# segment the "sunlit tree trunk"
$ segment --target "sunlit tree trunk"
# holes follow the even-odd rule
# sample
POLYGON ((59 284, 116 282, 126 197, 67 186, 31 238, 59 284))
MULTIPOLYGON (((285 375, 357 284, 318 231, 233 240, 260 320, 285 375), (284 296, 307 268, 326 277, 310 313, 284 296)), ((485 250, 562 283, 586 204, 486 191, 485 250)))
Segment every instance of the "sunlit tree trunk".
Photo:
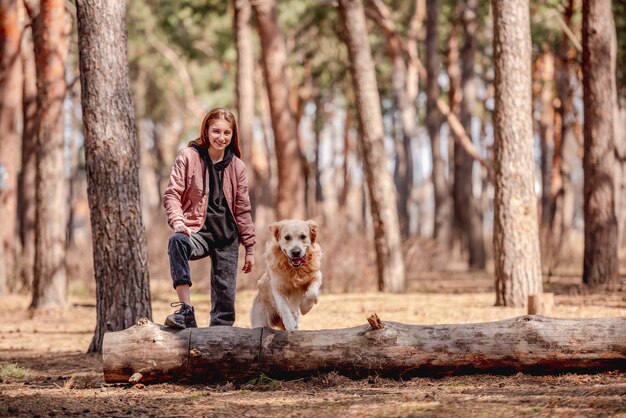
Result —
MULTIPOLYGON (((237 93, 238 127, 239 139, 243 154, 243 158, 247 167, 252 168, 253 127, 255 94, 254 89, 254 56, 250 23, 252 12, 250 0, 234 0, 235 18, 235 33, 237 53, 237 93)), ((254 170, 248 169, 248 182, 253 195, 265 192, 255 187, 254 170)), ((257 202, 258 198, 253 196, 253 202, 257 202)))
POLYGON ((35 229, 36 205, 35 201, 36 183, 36 152, 37 130, 36 120, 37 108, 37 85, 32 31, 32 27, 25 30, 21 54, 23 70, 22 105, 23 126, 22 131, 21 168, 19 175, 19 189, 18 198, 19 228, 21 247, 19 276, 18 281, 21 289, 27 291, 32 290, 34 271, 35 247, 35 229))
POLYGON ((411 61, 417 58, 417 40, 418 32, 421 26, 421 17, 424 11, 416 1, 409 34, 406 42, 400 37, 386 5, 380 0, 374 0, 367 3, 369 7, 369 14, 384 31, 388 53, 392 64, 392 88, 395 106, 399 115, 400 127, 400 140, 396 142, 396 160, 394 177, 397 191, 397 201, 401 235, 406 238, 409 234, 410 220, 409 201, 413 184, 413 165, 412 144, 415 133, 416 116, 417 77, 418 73, 415 63, 411 61), (412 48, 409 52, 405 59, 405 49, 412 48))
POLYGON ((371 213, 374 226, 375 248, 377 257, 378 283, 379 291, 402 292, 405 288, 404 265, 401 251, 399 227, 393 180, 388 168, 388 158, 384 146, 382 116, 373 62, 368 41, 364 10, 361 0, 339 0, 339 8, 345 31, 345 37, 351 64, 351 72, 359 116, 361 136, 360 140, 365 174, 369 195, 371 213))
POLYGON ((618 228, 615 210, 614 184, 615 180, 614 110, 613 91, 615 84, 616 34, 610 0, 583 0, 583 76, 584 98, 584 191, 585 243, 583 273, 583 281, 587 286, 609 285, 616 283, 619 274, 618 257, 618 228))
POLYGON ((22 62, 20 54, 20 43, 23 30, 24 14, 18 0, 0 0, 0 214, 0 244, 3 248, 0 252, 0 294, 5 293, 8 289, 9 282, 14 280, 17 252, 16 243, 18 242, 17 215, 17 197, 18 187, 17 176, 20 139, 20 130, 22 91, 22 62))
MULTIPOLYGON (((473 268, 485 269, 486 259, 483 232, 482 212, 480 208, 480 204, 473 194, 473 174, 474 160, 459 143, 455 142, 454 160, 456 169, 454 179, 454 185, 455 200, 463 206, 463 210, 457 205, 455 216, 460 222, 467 238, 466 243, 469 256, 469 266, 473 268)), ((477 18, 478 0, 466 0, 461 16, 464 33, 464 43, 461 51, 462 59, 461 81, 462 97, 460 116, 461 122, 468 136, 472 138, 472 131, 471 127, 476 105, 476 79, 474 69, 477 46, 477 18)))
POLYGON ((277 199, 277 215, 278 219, 289 218, 300 218, 305 216, 305 188, 303 178, 303 169, 299 151, 296 121, 289 104, 289 87, 286 70, 287 66, 287 55, 285 42, 278 26, 276 5, 274 0, 253 0, 252 5, 257 21, 261 42, 264 72, 269 98, 269 104, 274 138, 278 172, 277 199))
POLYGON ((338 204, 340 208, 345 211, 349 194, 350 192, 352 179, 349 164, 349 158, 352 151, 350 130, 352 129, 352 113, 350 109, 346 109, 343 127, 342 137, 343 141, 343 164, 341 168, 341 176, 342 178, 341 187, 338 198, 338 204))
POLYGON ((494 253, 496 284, 496 305, 513 306, 526 306, 529 295, 541 293, 542 289, 538 235, 537 202, 534 191, 534 175, 531 82, 531 47, 529 9, 528 1, 511 2, 504 0, 492 0, 494 19, 494 37, 493 41, 495 72, 495 104, 494 127, 495 132, 494 157, 495 190, 494 205, 494 253))
POLYGON ((553 105, 554 91, 553 89, 555 77, 554 55, 548 51, 544 51, 536 62, 536 70, 539 86, 538 93, 539 97, 540 113, 539 129, 541 156, 540 157, 542 193, 541 196, 541 230, 545 229, 549 223, 549 209, 551 205, 551 199, 550 152, 553 147, 554 137, 554 110, 553 105))
MULTIPOLYGON (((451 27, 446 42, 446 47, 445 66, 449 81, 448 92, 449 111, 458 119, 460 118, 461 104, 462 98, 459 41, 460 17, 462 10, 463 4, 458 2, 452 12, 450 23, 451 27)), ((456 163, 456 150, 460 147, 457 141, 448 140, 448 181, 451 185, 450 198, 451 211, 453 215, 450 225, 450 243, 452 254, 462 251, 467 247, 465 244, 467 227, 463 223, 463 214, 458 215, 458 211, 464 211, 468 208, 461 205, 461 201, 457 195, 457 189, 459 186, 456 181, 458 166, 456 163)), ((455 132, 450 132, 449 135, 454 136, 455 132)))
MULTIPOLYGON (((557 76, 555 80, 556 91, 559 105, 556 109, 554 127, 554 147, 550 173, 550 199, 549 240, 550 244, 546 249, 546 259, 548 274, 551 275, 557 267, 563 246, 568 240, 573 219, 574 207, 574 193, 572 181, 572 173, 574 162, 578 157, 574 149, 578 147, 572 140, 574 136, 573 111, 573 98, 574 90, 571 81, 576 78, 573 73, 575 72, 576 50, 571 46, 568 36, 564 32, 561 42, 560 58, 556 61, 557 69, 557 76)), ((569 29, 574 13, 574 0, 568 0, 564 13, 564 23, 569 29)))
POLYGON ((101 351, 104 332, 126 329, 143 317, 151 318, 150 292, 145 231, 142 222, 139 181, 139 153, 137 147, 134 111, 130 95, 127 58, 126 6, 124 1, 90 0, 77 0, 78 33, 83 115, 85 130, 85 150, 95 269, 97 325, 89 351, 101 351))
POLYGON ((435 205, 434 226, 434 236, 439 242, 448 244, 450 235, 450 227, 451 203, 449 197, 449 188, 445 176, 445 166, 441 154, 441 143, 439 134, 440 124, 440 116, 437 106, 437 100, 439 96, 438 75, 439 71, 438 46, 438 25, 437 20, 439 13, 439 0, 427 0, 426 34, 426 69, 427 73, 426 86, 427 101, 426 106, 426 124, 431 143, 432 166, 432 179, 434 190, 435 205))
POLYGON ((34 23, 34 41, 38 91, 37 136, 36 212, 35 265, 31 308, 43 308, 62 307, 66 305, 67 297, 66 256, 66 223, 67 217, 66 184, 64 176, 64 115, 63 104, 67 87, 65 79, 65 65, 68 49, 69 22, 65 10, 65 2, 61 0, 42 0, 39 14, 34 23))

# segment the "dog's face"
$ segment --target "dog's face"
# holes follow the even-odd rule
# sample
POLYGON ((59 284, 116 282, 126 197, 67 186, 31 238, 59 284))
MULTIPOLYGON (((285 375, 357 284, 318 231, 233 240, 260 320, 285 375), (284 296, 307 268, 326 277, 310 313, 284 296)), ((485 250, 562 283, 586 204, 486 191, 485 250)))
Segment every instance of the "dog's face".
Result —
POLYGON ((312 220, 303 221, 299 220, 283 220, 270 225, 270 230, 273 234, 275 240, 280 247, 282 251, 289 260, 290 266, 297 268, 307 263, 307 251, 310 246, 315 243, 317 235, 317 224, 312 220))

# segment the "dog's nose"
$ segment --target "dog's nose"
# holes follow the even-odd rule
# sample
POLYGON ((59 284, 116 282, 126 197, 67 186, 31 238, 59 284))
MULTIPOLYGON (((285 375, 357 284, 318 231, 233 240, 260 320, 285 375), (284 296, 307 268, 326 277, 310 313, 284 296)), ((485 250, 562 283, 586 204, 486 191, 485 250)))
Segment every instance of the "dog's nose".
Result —
POLYGON ((300 249, 296 248, 291 250, 291 256, 294 257, 300 257, 302 255, 302 251, 300 249))

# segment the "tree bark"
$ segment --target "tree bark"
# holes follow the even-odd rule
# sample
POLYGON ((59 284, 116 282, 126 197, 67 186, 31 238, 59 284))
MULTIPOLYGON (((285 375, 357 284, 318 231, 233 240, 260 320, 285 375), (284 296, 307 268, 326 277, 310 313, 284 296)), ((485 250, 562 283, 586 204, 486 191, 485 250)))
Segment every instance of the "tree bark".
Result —
POLYGON ((360 142, 367 186, 369 194, 371 214, 374 226, 375 246, 377 260, 378 290, 392 292, 402 292, 405 288, 404 264, 402 255, 398 217, 393 180, 388 168, 388 159, 383 140, 382 114, 371 52, 367 37, 367 30, 362 0, 340 0, 339 5, 351 66, 352 78, 359 116, 360 128, 360 142))
POLYGON ((531 45, 528 1, 508 2, 504 0, 493 0, 494 24, 495 95, 496 99, 494 121, 495 138, 494 149, 495 188, 494 207, 494 249, 496 284, 496 305, 513 306, 526 306, 529 295, 542 293, 542 281, 540 263, 537 212, 537 201, 534 191, 534 173, 531 95, 531 45))
POLYGON ((346 329, 288 332, 261 328, 250 329, 227 327, 216 327, 176 330, 144 320, 128 330, 105 334, 103 354, 104 379, 109 383, 126 383, 134 373, 141 373, 139 382, 145 383, 184 379, 210 381, 230 379, 247 379, 263 373, 274 378, 292 378, 333 371, 352 377, 372 375, 406 378, 417 375, 442 375, 476 373, 511 373, 515 372, 548 373, 617 370, 626 368, 626 318, 558 319, 536 316, 522 316, 517 318, 485 323, 449 325, 413 325, 384 321, 382 329, 373 329, 369 324, 346 329))
POLYGON ((253 0, 252 5, 257 21, 261 42, 264 74, 267 86, 277 162, 278 175, 277 196, 277 215, 278 219, 293 218, 301 218, 305 216, 305 192, 302 161, 300 155, 296 121, 289 104, 289 85, 287 75, 287 55, 285 42, 278 26, 276 5, 274 0, 253 0))
POLYGON ((383 29, 386 41, 387 50, 392 64, 392 88, 395 107, 398 113, 401 127, 401 138, 395 143, 396 153, 395 171, 394 176, 397 193, 397 204, 401 236, 406 238, 409 234, 410 222, 409 204, 411 191, 413 187, 413 161, 412 144, 415 133, 417 84, 417 67, 411 63, 412 55, 417 56, 417 33, 421 26, 420 15, 423 11, 415 1, 414 15, 411 20, 411 31, 405 41, 400 37, 386 5, 380 0, 374 0, 367 3, 366 13, 383 29), (405 60, 403 44, 414 48, 405 60))
POLYGON ((64 171, 64 114, 63 105, 67 87, 65 80, 65 63, 68 51, 68 37, 70 29, 65 11, 65 0, 42 0, 39 14, 34 23, 34 42, 38 92, 37 144, 35 268, 31 308, 52 308, 65 307, 67 300, 66 254, 66 226, 67 214, 66 185, 64 171))
MULTIPOLYGON (((234 0, 235 22, 237 57, 237 93, 238 133, 243 152, 243 157, 247 167, 252 167, 252 156, 253 138, 254 102, 255 97, 254 86, 254 56, 250 23, 252 12, 250 0, 234 0)), ((248 170, 248 177, 249 189, 254 193, 262 193, 265 191, 258 190, 254 185, 254 170, 248 170)), ((256 197, 253 201, 258 201, 256 197)))
MULTIPOLYGON (((556 62, 558 70, 556 80, 556 90, 559 105, 556 109, 554 127, 554 146, 550 180, 551 194, 550 199, 549 240, 552 244, 546 248, 546 261, 548 273, 551 276, 558 266, 563 245, 568 239, 572 225, 574 212, 574 189, 572 181, 572 173, 574 162, 578 159, 574 137, 574 111, 573 102, 574 88, 571 81, 576 79, 575 73, 576 49, 570 43, 568 36, 565 32, 562 37, 559 58, 556 62)), ((567 28, 570 28, 574 10, 574 0, 568 0, 564 13, 564 22, 567 28)))
POLYGON ((131 101, 128 76, 125 2, 94 1, 78 0, 77 7, 83 118, 85 127, 85 150, 95 269, 97 310, 97 325, 89 351, 101 351, 104 332, 125 329, 142 317, 151 317, 146 240, 142 219, 140 199, 138 154, 133 107, 131 101))
POLYGON ((439 96, 438 76, 439 70, 439 62, 437 50, 438 40, 438 27, 437 18, 439 14, 439 0, 428 0, 427 5, 426 32, 426 58, 425 63, 427 76, 426 81, 426 92, 427 96, 426 109, 426 124, 431 144, 432 166, 432 179, 434 191, 435 209, 433 236, 441 243, 448 245, 450 239, 451 227, 450 219, 451 215, 451 204, 449 196, 449 188, 445 176, 445 167, 441 154, 441 143, 439 132, 441 123, 437 103, 439 96))
POLYGON ((15 243, 17 242, 17 192, 18 188, 17 175, 20 139, 20 130, 22 90, 22 64, 20 54, 20 43, 23 31, 24 15, 18 0, 0 0, 0 7, 0 182, 0 244, 3 248, 0 259, 0 295, 6 292, 15 275, 17 251, 15 243))
POLYGON ((26 30, 23 42, 24 47, 21 55, 23 70, 22 110, 23 119, 21 157, 21 168, 19 176, 18 212, 21 214, 19 218, 19 229, 21 245, 19 277, 20 290, 31 291, 34 279, 35 241, 36 206, 36 175, 37 167, 36 163, 37 137, 37 86, 32 27, 26 30))
MULTIPOLYGON (((455 116, 460 124, 460 114, 462 97, 461 80, 461 74, 459 62, 459 37, 460 17, 464 4, 458 1, 451 12, 450 23, 451 27, 446 42, 446 54, 444 60, 446 70, 449 81, 448 93, 449 113, 455 116)), ((467 210, 467 206, 461 206, 461 202, 458 195, 457 189, 460 185, 456 180, 458 167, 456 163, 456 150, 460 146, 458 142, 448 140, 447 148, 448 160, 448 181, 450 185, 450 203, 451 207, 450 238, 449 243, 451 254, 456 254, 457 250, 462 251, 467 248, 464 241, 466 237, 467 226, 463 222, 464 214, 457 212, 467 210)), ((448 138, 456 136, 454 131, 451 131, 448 138)))
MULTIPOLYGON (((455 174, 454 179, 454 186, 455 200, 460 204, 457 208, 455 217, 459 219, 466 236, 466 244, 469 255, 469 264, 470 268, 484 269, 486 264, 486 256, 484 243, 482 215, 479 202, 473 195, 473 172, 474 160, 459 142, 455 142, 454 151, 455 174)), ((471 126, 476 104, 476 81, 474 69, 477 46, 477 18, 478 0, 466 0, 461 16, 464 33, 464 42, 461 52, 462 58, 461 81, 462 97, 460 113, 460 120, 471 142, 472 132, 471 126)))
POLYGON ((541 230, 543 231, 548 227, 550 219, 551 195, 551 181, 550 152, 554 147, 554 109, 553 105, 555 78, 555 67, 553 54, 549 51, 544 51, 536 61, 536 76, 539 87, 538 89, 540 113, 539 130, 541 155, 540 159, 542 191, 541 198, 541 230))
POLYGON ((583 282, 589 286, 613 286, 617 281, 619 272, 618 257, 618 228, 615 210, 615 183, 614 105, 613 100, 615 83, 616 35, 610 0, 583 0, 583 78, 584 100, 584 198, 585 242, 583 272, 583 282))

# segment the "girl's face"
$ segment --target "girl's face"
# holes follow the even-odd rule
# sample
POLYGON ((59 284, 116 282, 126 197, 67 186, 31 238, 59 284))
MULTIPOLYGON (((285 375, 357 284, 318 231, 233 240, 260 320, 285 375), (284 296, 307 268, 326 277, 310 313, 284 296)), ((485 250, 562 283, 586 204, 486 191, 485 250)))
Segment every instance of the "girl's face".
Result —
POLYGON ((224 151, 231 141, 233 133, 230 123, 225 120, 219 119, 214 121, 210 124, 208 132, 209 142, 209 148, 213 148, 217 151, 224 151))

